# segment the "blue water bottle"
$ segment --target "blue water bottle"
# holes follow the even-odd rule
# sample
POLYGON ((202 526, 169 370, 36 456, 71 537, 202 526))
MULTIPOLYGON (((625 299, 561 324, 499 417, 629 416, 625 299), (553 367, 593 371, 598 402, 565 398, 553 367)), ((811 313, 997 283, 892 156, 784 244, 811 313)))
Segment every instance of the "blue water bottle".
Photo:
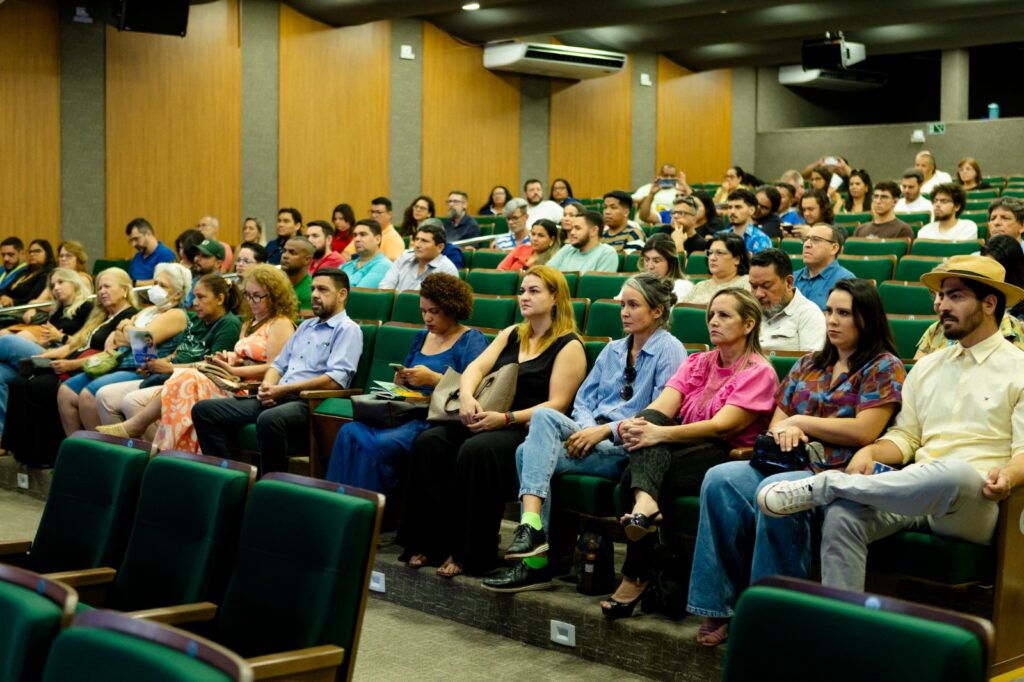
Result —
POLYGON ((998 103, 990 103, 988 106, 988 118, 991 120, 1000 119, 1000 108, 998 103))

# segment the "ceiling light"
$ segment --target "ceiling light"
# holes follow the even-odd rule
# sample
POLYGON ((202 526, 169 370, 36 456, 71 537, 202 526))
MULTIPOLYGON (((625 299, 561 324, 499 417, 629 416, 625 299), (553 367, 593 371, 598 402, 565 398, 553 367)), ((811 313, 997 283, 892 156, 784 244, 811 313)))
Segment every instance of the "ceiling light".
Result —
POLYGON ((461 9, 468 11, 474 11, 480 9, 480 3, 476 2, 472 2, 463 5, 461 9))

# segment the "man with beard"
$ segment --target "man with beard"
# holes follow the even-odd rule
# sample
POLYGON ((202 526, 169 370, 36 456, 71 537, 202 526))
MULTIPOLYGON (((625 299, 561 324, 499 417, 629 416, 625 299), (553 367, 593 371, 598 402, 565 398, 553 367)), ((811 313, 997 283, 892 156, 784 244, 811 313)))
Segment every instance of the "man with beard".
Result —
POLYGON ((824 345, 826 330, 825 318, 819 306, 805 297, 794 286, 794 279, 791 261, 788 255, 779 249, 772 248, 760 252, 752 257, 749 274, 750 289, 761 305, 763 314, 760 336, 761 347, 768 351, 780 350, 809 352, 821 350, 824 345))
POLYGON ((563 272, 578 272, 582 274, 593 271, 602 272, 616 272, 618 268, 618 255, 613 247, 601 242, 600 231, 603 226, 603 215, 595 211, 586 211, 582 214, 573 218, 568 237, 568 242, 553 256, 548 265, 563 272))
POLYGON ((220 273, 225 253, 220 243, 214 240, 205 239, 195 247, 196 251, 192 260, 191 269, 193 276, 192 285, 184 300, 185 309, 192 308, 194 287, 201 277, 208 274, 220 273))
MULTIPOLYGON (((771 247, 772 243, 768 236, 753 224, 753 218, 757 204, 756 198, 753 192, 745 189, 737 189, 729 193, 727 200, 727 212, 732 232, 743 239, 749 253, 754 254, 771 247)), ((718 234, 725 234, 730 230, 723 230, 718 234)))
POLYGON ((309 452, 308 434, 309 403, 299 397, 302 391, 347 389, 355 373, 363 347, 362 333, 358 325, 350 319, 345 311, 349 290, 348 276, 336 269, 323 268, 313 276, 311 302, 314 317, 303 322, 284 346, 265 376, 255 397, 233 397, 198 401, 192 410, 192 417, 202 451, 208 455, 225 456, 229 454, 231 437, 242 426, 255 422, 260 446, 258 465, 260 476, 268 472, 287 470, 287 454, 309 452))
POLYGON ((918 233, 917 238, 922 239, 957 241, 976 240, 978 236, 977 224, 973 221, 959 218, 966 205, 966 197, 962 187, 951 183, 935 185, 931 197, 934 221, 924 225, 918 233))
POLYGON ((524 195, 528 205, 527 210, 528 214, 526 228, 529 229, 533 223, 540 219, 545 218, 557 224, 561 221, 563 210, 559 204, 551 200, 544 200, 544 185, 539 179, 531 178, 524 183, 524 195))
POLYGON ((454 190, 449 193, 446 203, 447 207, 447 216, 443 221, 447 244, 460 240, 481 236, 480 226, 472 217, 467 214, 468 194, 460 190, 454 190))
POLYGON ((857 451, 844 471, 832 470, 807 478, 765 485, 758 493, 758 505, 764 513, 777 518, 822 506, 821 575, 823 585, 862 592, 869 544, 907 528, 983 545, 990 544, 999 513, 998 505, 1024 477, 1024 354, 998 332, 1005 309, 1024 299, 1024 290, 1006 283, 1004 267, 988 256, 954 256, 920 280, 936 293, 938 314, 945 336, 958 342, 918 360, 902 387, 902 407, 894 424, 876 442, 857 451), (874 474, 875 462, 902 469, 874 474))
MULTIPOLYGON (((175 253, 156 238, 152 225, 144 218, 139 217, 129 222, 125 229, 125 233, 136 252, 129 266, 128 272, 136 286, 152 285, 156 265, 162 263, 174 263, 177 259, 175 253)), ((7 269, 7 258, 5 254, 5 269, 7 269)))
POLYGON ((307 318, 312 316, 311 295, 312 276, 309 271, 309 265, 314 256, 315 248, 307 238, 302 236, 295 236, 285 242, 280 264, 281 270, 286 274, 293 286, 298 300, 300 317, 307 318))
POLYGON ((345 262, 344 256, 328 248, 332 242, 334 231, 333 227, 325 221, 315 220, 307 223, 307 239, 314 248, 313 256, 308 267, 311 275, 321 268, 340 268, 345 262))

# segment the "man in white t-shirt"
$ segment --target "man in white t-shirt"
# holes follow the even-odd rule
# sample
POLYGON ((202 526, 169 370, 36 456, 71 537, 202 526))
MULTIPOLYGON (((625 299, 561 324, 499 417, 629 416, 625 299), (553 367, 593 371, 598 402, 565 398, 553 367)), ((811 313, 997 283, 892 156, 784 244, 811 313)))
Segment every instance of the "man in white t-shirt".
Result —
POLYGON ((917 235, 917 239, 927 239, 953 241, 961 241, 974 240, 978 239, 978 227, 974 221, 959 218, 965 207, 965 194, 960 186, 951 183, 935 184, 931 196, 934 221, 923 226, 917 235))
POLYGON ((932 209, 931 202, 921 195, 921 188, 924 182, 922 172, 915 168, 906 170, 903 174, 900 186, 902 194, 894 209, 894 213, 926 212, 930 214, 932 209))
POLYGON ((679 172, 674 164, 665 163, 660 168, 654 181, 641 186, 632 194, 633 204, 638 206, 637 217, 645 220, 649 217, 658 216, 657 224, 662 222, 659 213, 670 211, 677 194, 689 195, 691 192, 685 181, 685 174, 679 172))
POLYGON ((923 150, 915 156, 915 167, 923 173, 923 180, 921 191, 924 194, 932 194, 936 185, 951 183, 952 179, 950 175, 943 171, 936 170, 936 163, 934 155, 928 151, 923 150))
POLYGON ((528 205, 527 210, 528 215, 526 226, 527 231, 537 220, 544 218, 556 223, 560 223, 563 213, 563 208, 553 201, 544 199, 544 185, 539 179, 531 178, 524 183, 524 195, 528 205))

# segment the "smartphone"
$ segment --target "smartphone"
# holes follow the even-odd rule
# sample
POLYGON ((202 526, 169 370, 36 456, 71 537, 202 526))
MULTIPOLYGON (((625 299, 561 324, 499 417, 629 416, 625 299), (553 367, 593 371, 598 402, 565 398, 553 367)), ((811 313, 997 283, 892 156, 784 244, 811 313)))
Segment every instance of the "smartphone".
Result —
POLYGON ((401 364, 395 363, 388 363, 388 366, 396 372, 400 372, 405 370, 405 366, 404 368, 401 364))
POLYGON ((676 180, 672 178, 662 178, 658 180, 658 184, 661 188, 665 189, 674 188, 676 185, 676 180))
POLYGON ((826 156, 824 159, 824 165, 828 166, 833 165, 837 165, 838 161, 837 157, 833 156, 826 156))

